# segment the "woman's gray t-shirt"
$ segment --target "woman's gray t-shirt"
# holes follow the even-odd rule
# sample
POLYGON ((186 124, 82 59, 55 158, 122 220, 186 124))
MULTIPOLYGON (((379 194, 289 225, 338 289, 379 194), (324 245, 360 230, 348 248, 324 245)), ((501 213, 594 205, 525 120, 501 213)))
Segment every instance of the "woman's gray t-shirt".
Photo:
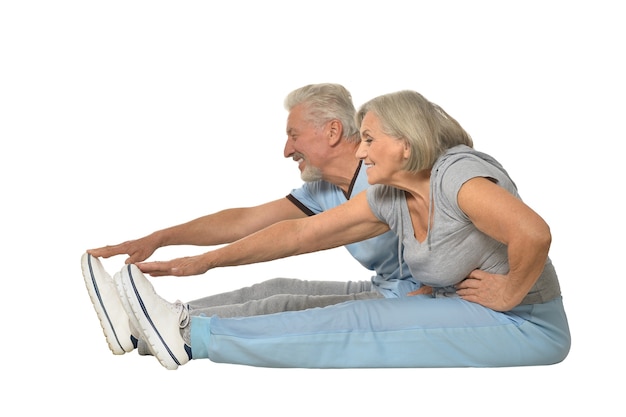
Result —
MULTIPOLYGON (((509 269, 506 246, 478 230, 458 206, 457 195, 461 186, 470 179, 477 177, 489 178, 519 198, 516 186, 502 166, 490 156, 463 145, 450 149, 438 159, 432 169, 430 183, 430 205, 432 212, 432 220, 425 241, 419 242, 415 237, 404 191, 386 185, 374 185, 367 190, 367 199, 374 214, 388 225, 400 238, 404 247, 403 256, 413 277, 424 284, 436 287, 446 287, 456 284, 467 277, 472 270, 477 269, 496 274, 507 274, 509 269)), ((521 304, 534 304, 548 301, 560 295, 560 290, 557 275, 548 257, 542 274, 521 304)))

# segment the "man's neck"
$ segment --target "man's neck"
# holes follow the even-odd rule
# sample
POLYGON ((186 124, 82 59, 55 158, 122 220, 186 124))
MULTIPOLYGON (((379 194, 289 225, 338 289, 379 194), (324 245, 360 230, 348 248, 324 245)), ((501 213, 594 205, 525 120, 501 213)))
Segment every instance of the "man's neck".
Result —
POLYGON ((344 148, 331 162, 324 171, 324 180, 325 180, 337 186, 347 195, 353 182, 362 161, 356 158, 356 151, 359 145, 358 143, 346 143, 344 148))

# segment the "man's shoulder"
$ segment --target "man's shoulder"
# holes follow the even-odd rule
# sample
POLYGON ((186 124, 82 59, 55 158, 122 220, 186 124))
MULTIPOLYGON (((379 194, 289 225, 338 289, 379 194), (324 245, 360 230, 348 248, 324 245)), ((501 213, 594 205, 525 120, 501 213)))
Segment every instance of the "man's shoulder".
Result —
POLYGON ((299 188, 292 191, 291 196, 304 206, 314 213, 318 213, 336 206, 346 201, 345 197, 341 189, 333 184, 322 180, 309 182, 304 184, 299 188))

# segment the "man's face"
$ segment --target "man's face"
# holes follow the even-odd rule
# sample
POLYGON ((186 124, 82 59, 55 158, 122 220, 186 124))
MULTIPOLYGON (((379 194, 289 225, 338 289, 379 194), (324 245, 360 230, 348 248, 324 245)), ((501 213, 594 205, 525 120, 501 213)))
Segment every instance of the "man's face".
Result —
POLYGON ((302 180, 308 182, 319 180, 323 178, 323 173, 322 169, 325 161, 324 153, 326 141, 324 139, 324 128, 318 128, 306 118, 306 113, 303 105, 298 105, 291 110, 288 117, 286 131, 287 135, 287 139, 284 150, 284 157, 291 158, 299 164, 302 180))

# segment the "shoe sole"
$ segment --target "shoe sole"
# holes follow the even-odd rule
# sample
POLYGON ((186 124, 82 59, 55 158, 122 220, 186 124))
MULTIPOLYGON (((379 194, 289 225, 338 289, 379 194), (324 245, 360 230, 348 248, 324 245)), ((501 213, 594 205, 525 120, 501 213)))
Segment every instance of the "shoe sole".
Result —
MULTIPOLYGON (((136 317, 130 305, 126 296, 121 277, 119 272, 114 275, 113 281, 120 296, 121 303, 125 311, 129 318, 129 321, 132 327, 135 331, 140 332, 141 326, 136 317)), ((143 356, 154 355, 152 347, 149 343, 145 343, 151 353, 144 353, 142 354, 140 349, 138 349, 138 353, 143 356)))
POLYGON ((121 282, 125 293, 132 313, 135 317, 138 324, 137 330, 141 332, 144 339, 147 343, 154 356, 158 359, 162 366, 169 370, 176 370, 181 363, 165 342, 160 333, 154 324, 150 315, 147 310, 136 286, 132 271, 131 265, 128 265, 122 269, 121 278, 121 282))
POLYGON ((90 299, 95 310, 108 345, 113 354, 118 355, 122 355, 133 350, 123 344, 116 332, 106 306, 102 298, 98 281, 94 271, 93 258, 90 254, 85 253, 82 257, 81 262, 82 270, 85 283, 90 299))

